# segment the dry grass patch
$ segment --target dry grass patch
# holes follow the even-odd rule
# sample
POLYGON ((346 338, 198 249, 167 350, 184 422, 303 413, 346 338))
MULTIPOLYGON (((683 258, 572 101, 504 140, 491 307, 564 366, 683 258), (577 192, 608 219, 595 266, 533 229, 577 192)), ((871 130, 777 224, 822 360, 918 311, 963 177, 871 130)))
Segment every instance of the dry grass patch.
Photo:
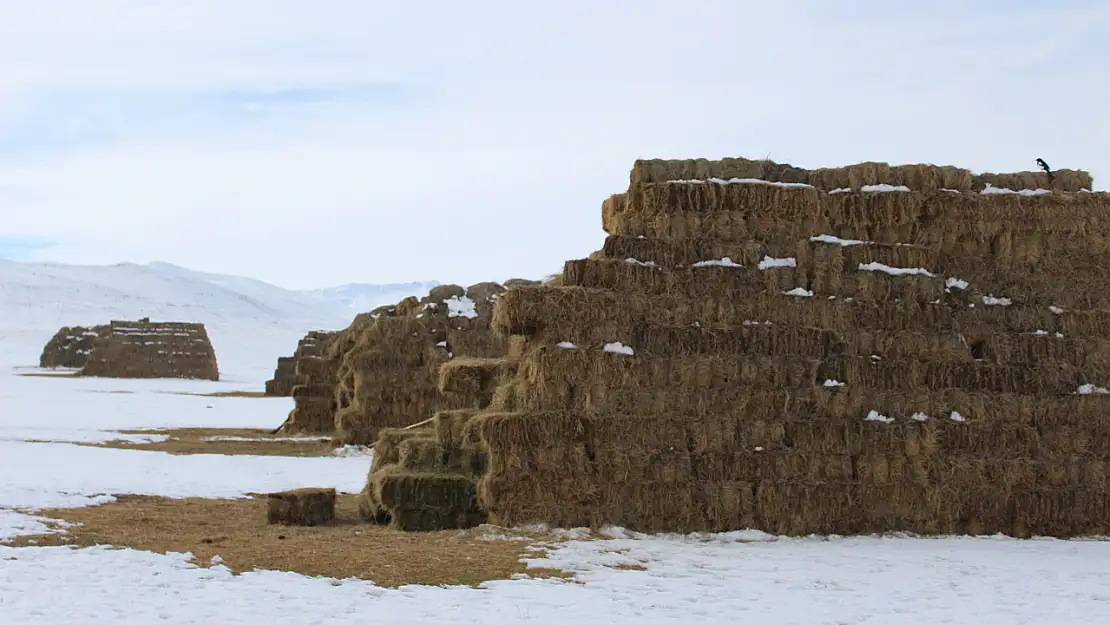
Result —
POLYGON ((202 454, 284 456, 301 457, 316 457, 332 455, 333 446, 329 438, 317 437, 294 437, 286 435, 275 435, 271 430, 218 428, 182 428, 178 429, 163 429, 121 430, 120 434, 135 435, 169 436, 169 440, 158 442, 141 442, 122 440, 83 444, 88 446, 120 449, 162 452, 179 455, 202 454))
POLYGON ((532 577, 570 577, 569 573, 546 569, 528 569, 521 557, 543 557, 542 543, 552 543, 551 538, 512 532, 519 540, 488 540, 484 530, 407 533, 360 522, 355 495, 341 495, 337 500, 335 521, 314 528, 266 524, 266 498, 232 500, 214 499, 172 499, 144 496, 120 496, 116 502, 90 507, 45 511, 42 515, 80 525, 68 528, 67 533, 20 537, 12 541, 12 546, 79 546, 113 545, 160 553, 192 553, 196 564, 207 567, 217 554, 235 574, 258 569, 290 571, 312 576, 366 579, 386 588, 412 584, 473 586, 486 581, 508 579, 522 572, 532 577))
POLYGON ((172 391, 155 391, 164 394, 170 394, 191 396, 221 398, 254 398, 285 399, 282 397, 267 395, 262 391, 227 391, 208 393, 199 393, 172 391))

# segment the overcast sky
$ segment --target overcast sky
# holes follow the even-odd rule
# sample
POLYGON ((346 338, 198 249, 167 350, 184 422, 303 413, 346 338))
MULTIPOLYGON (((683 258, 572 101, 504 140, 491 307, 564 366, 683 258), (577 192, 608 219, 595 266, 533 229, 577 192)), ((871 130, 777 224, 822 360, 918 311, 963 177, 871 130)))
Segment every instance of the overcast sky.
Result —
POLYGON ((766 157, 810 168, 870 160, 953 164, 979 171, 1030 170, 1039 156, 1056 168, 1086 168, 1105 189, 1110 173, 1110 2, 1055 0, 810 1, 672 0, 447 1, 295 0, 0 0, 0 257, 92 264, 162 260, 200 270, 246 275, 291 288, 429 279, 461 283, 554 273, 566 259, 584 257, 601 245, 600 204, 607 195, 624 190, 635 158, 766 157))

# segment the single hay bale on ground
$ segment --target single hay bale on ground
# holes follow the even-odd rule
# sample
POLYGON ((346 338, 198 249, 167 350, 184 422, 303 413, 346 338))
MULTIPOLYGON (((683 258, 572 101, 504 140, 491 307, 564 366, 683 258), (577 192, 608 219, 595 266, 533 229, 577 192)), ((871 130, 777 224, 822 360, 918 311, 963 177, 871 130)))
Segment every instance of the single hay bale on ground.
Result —
POLYGON ((274 524, 313 526, 325 524, 335 517, 336 490, 332 488, 306 488, 290 491, 272 493, 267 496, 267 523, 274 524))

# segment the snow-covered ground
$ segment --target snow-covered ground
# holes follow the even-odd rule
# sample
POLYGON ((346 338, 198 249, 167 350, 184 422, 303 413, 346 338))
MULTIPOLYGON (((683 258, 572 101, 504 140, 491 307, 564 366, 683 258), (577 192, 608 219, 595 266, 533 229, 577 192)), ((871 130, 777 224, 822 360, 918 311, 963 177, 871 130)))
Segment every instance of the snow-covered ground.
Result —
MULTIPOLYGON (((920 539, 906 538, 781 539, 748 532, 712 536, 648 537, 613 531, 611 540, 570 540, 535 565, 576 571, 575 581, 519 579, 487 583, 480 589, 415 587, 384 589, 365 581, 316 579, 285 572, 253 572, 234 577, 224 566, 198 567, 184 554, 163 555, 126 549, 46 547, 13 548, 0 545, 0 623, 258 623, 266 625, 316 623, 424 623, 445 618, 466 624, 697 623, 916 625, 950 623, 982 625, 1064 623, 1110 623, 1110 542, 971 538, 920 539)), ((187 456, 73 445, 119 437, 108 430, 168 427, 277 427, 291 406, 289 398, 247 399, 179 394, 258 389, 273 368, 273 357, 291 350, 291 343, 267 344, 275 336, 223 299, 208 318, 239 334, 217 344, 222 359, 236 364, 235 374, 222 382, 140 381, 26 377, 12 367, 30 365, 62 316, 43 300, 38 305, 50 319, 43 335, 21 345, 32 334, 12 320, 30 322, 31 300, 17 317, 0 307, 0 347, 17 357, 0 368, 0 539, 52 529, 34 514, 36 509, 94 504, 125 493, 171 496, 235 497, 246 493, 310 486, 332 486, 346 493, 361 490, 368 466, 368 457, 299 458, 201 455, 187 456)), ((115 314, 89 310, 86 319, 63 321, 91 323, 115 314)), ((304 330, 289 327, 294 342, 304 330)))

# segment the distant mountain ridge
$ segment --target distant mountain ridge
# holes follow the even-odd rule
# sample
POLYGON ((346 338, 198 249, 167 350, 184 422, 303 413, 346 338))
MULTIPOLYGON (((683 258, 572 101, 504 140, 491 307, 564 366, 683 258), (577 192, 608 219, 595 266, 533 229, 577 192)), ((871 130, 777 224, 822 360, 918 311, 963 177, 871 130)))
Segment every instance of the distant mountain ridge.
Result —
POLYGON ((310 329, 338 329, 347 326, 356 314, 415 295, 420 296, 439 283, 434 281, 379 285, 358 283, 308 290, 291 290, 247 277, 201 272, 162 262, 92 266, 0 260, 0 364, 25 366, 36 362, 43 345, 61 326, 92 325, 114 319, 150 318, 155 320, 203 322, 209 329, 222 369, 249 370, 252 377, 273 368, 277 356, 292 352, 297 340, 310 329))

